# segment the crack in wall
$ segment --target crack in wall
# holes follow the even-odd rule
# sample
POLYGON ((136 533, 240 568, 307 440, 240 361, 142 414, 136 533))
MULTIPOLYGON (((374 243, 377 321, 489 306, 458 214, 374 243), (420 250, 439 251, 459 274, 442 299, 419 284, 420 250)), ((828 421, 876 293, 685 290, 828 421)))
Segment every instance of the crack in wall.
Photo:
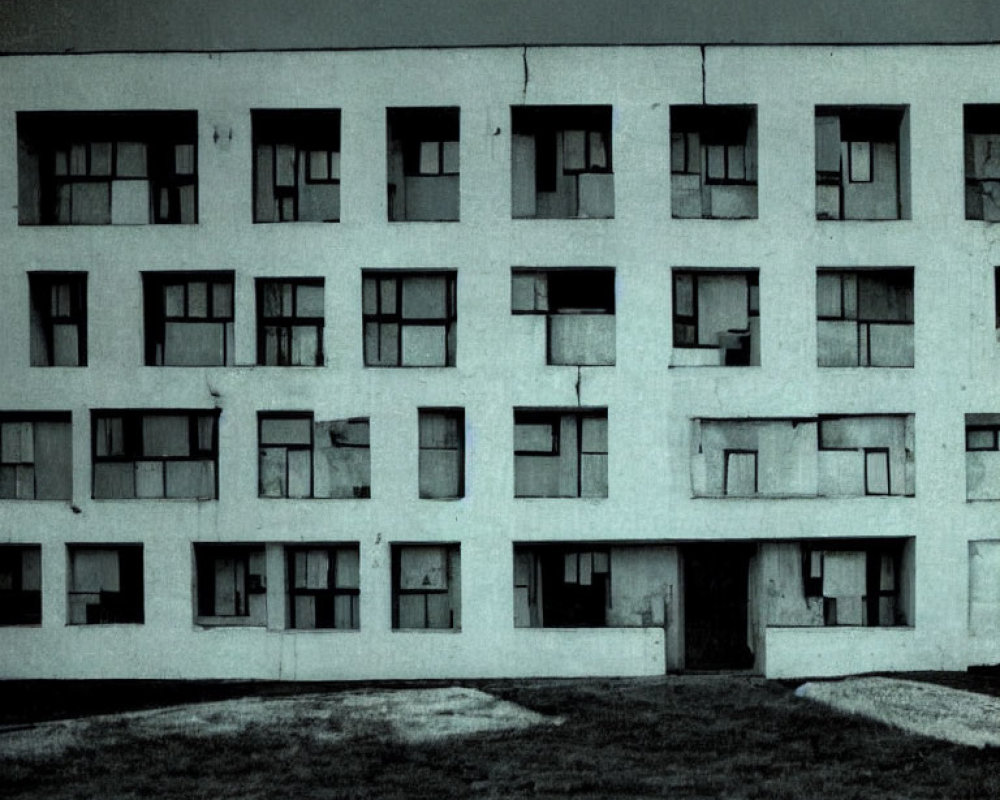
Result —
POLYGON ((707 104, 706 71, 706 45, 700 45, 701 67, 701 77, 702 99, 701 101, 703 105, 707 104))
POLYGON ((523 83, 522 92, 523 102, 526 102, 526 97, 529 79, 530 77, 529 67, 527 58, 528 46, 524 44, 522 52, 523 74, 523 83))

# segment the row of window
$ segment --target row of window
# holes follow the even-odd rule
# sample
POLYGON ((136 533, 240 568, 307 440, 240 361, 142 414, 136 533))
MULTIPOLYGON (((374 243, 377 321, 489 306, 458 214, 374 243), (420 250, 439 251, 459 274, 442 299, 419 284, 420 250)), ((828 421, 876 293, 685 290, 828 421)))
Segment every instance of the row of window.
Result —
MULTIPOLYGON (((21 225, 195 223, 198 215, 198 131, 196 111, 94 112, 18 112, 19 168, 19 221, 21 225)), ((511 111, 511 201, 513 218, 613 218, 615 210, 612 153, 612 106, 512 106, 511 111)), ((816 219, 909 219, 908 175, 909 139, 907 106, 815 106, 816 219)), ((251 110, 253 163, 253 222, 334 222, 340 219, 341 143, 339 110, 251 110)), ((757 218, 757 106, 671 106, 670 155, 672 217, 679 218, 757 218)), ((459 217, 459 108, 387 108, 387 199, 389 221, 457 221, 459 217)), ((1000 104, 964 106, 966 218, 1000 221, 1000 156, 1000 104)))
MULTIPOLYGON (((845 497, 880 495, 913 496, 915 489, 914 417, 903 414, 741 419, 693 419, 690 459, 693 497, 845 497)), ((97 499, 214 499, 218 498, 218 410, 92 410, 92 498, 97 499)), ((369 498, 371 494, 370 419, 317 420, 310 411, 258 413, 258 496, 268 498, 369 498)), ((608 497, 608 416, 606 408, 517 409, 513 413, 514 497, 608 497)), ((72 498, 71 422, 69 412, 0 413, 0 499, 68 500, 72 498)), ((465 414, 462 408, 425 408, 418 411, 418 493, 422 499, 453 499, 465 496, 465 414)), ((967 500, 1000 499, 1000 414, 966 414, 967 500)))

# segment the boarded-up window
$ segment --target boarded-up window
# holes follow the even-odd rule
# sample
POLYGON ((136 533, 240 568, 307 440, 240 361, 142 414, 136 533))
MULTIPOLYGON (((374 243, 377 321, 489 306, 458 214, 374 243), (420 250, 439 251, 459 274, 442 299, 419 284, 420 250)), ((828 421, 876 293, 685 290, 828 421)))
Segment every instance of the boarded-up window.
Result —
POLYGON ((464 497, 464 409, 420 409, 418 421, 419 429, 419 497, 427 499, 450 499, 464 497))
POLYGON ((686 354, 678 353, 676 361, 680 365, 714 365, 737 366, 760 365, 759 280, 757 270, 673 270, 673 347, 687 350, 702 349, 707 354, 704 360, 693 359, 686 354))
POLYGON ((148 366, 217 366, 232 365, 234 356, 234 277, 232 272, 143 273, 144 296, 145 354, 148 366))
POLYGON ((359 550, 357 545, 311 545, 306 547, 287 548, 290 627, 300 629, 359 629, 359 550))
POLYGON ((49 500, 70 500, 72 496, 72 450, 70 413, 58 412, 28 414, 6 413, 0 415, 0 499, 49 500))
POLYGON ((202 622, 244 625, 265 625, 267 620, 266 601, 266 563, 264 546, 255 545, 210 545, 194 544, 197 587, 197 613, 202 622))
POLYGON ((455 296, 456 272, 414 273, 364 272, 363 280, 364 355, 366 366, 454 366, 456 345, 456 301, 455 296))
POLYGON ((455 221, 459 220, 460 110, 454 107, 422 108, 387 108, 387 143, 388 217, 390 221, 455 221))
POLYGON ((32 366, 87 366, 86 288, 87 284, 87 273, 45 272, 29 272, 30 304, 30 357, 32 366))
POLYGON ((458 545, 392 545, 393 589, 393 628, 398 629, 460 629, 460 603, 461 597, 460 554, 458 545))
POLYGON ((322 342, 324 323, 324 279, 258 279, 256 284, 257 294, 257 364, 276 366, 321 366, 323 362, 322 342))
POLYGON ((900 540, 872 540, 868 541, 834 540, 819 545, 803 546, 803 571, 804 593, 807 598, 822 598, 823 620, 825 625, 872 626, 887 626, 906 624, 905 610, 900 600, 900 574, 902 562, 903 544, 900 540))
POLYGON ((608 442, 606 409, 573 411, 514 409, 515 497, 608 497, 608 442))
POLYGON ((143 551, 141 545, 68 545, 69 567, 68 623, 73 624, 138 623, 144 622, 143 601, 143 551))
POLYGON ((725 450, 724 455, 725 464, 724 483, 724 494, 731 496, 755 496, 758 492, 758 451, 736 450, 725 450))
POLYGON ((1 545, 0 550, 0 626, 19 625, 41 625, 41 548, 37 545, 1 545))

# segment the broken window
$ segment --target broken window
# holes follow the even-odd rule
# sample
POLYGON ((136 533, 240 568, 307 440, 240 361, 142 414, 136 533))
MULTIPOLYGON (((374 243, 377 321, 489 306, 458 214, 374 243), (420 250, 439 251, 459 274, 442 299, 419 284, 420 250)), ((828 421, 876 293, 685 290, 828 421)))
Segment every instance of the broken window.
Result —
POLYGON ((296 629, 359 629, 359 549, 356 544, 344 546, 315 546, 286 548, 288 572, 290 627, 296 629))
POLYGON ((757 138, 755 106, 672 106, 671 111, 671 182, 672 214, 673 218, 717 218, 732 219, 757 217, 757 138))
POLYGON ((429 408, 419 410, 419 497, 427 499, 451 499, 464 497, 464 410, 460 408, 429 408))
POLYGON ((1000 105, 964 105, 964 137, 965 159, 966 219, 975 219, 989 221, 1000 221, 1000 105))
POLYGON ((147 366, 223 366, 232 364, 234 355, 234 272, 148 272, 143 274, 145 321, 145 362, 147 366))
POLYGON ((913 322, 913 268, 841 270, 821 269, 817 271, 817 358, 819 366, 861 367, 912 367, 914 363, 913 322))
POLYGON ((194 544, 197 596, 197 622, 203 624, 263 626, 267 623, 266 588, 266 558, 264 545, 230 545, 194 544))
POLYGON ((93 462, 93 498, 98 499, 162 498, 181 499, 217 499, 217 492, 219 410, 171 410, 158 411, 102 410, 92 412, 93 462))
POLYGON ((694 270, 674 269, 673 274, 673 348, 672 361, 674 366, 760 366, 759 270, 694 270))
POLYGON ((17 112, 18 146, 19 223, 23 225, 197 223, 197 114, 193 111, 130 112, 17 112))
POLYGON ((143 547, 139 544, 122 545, 68 545, 69 567, 68 624, 142 623, 144 619, 143 598, 143 547))
POLYGON ((614 186, 612 160, 611 106, 521 106, 512 108, 512 217, 517 218, 614 218, 614 186))
POLYGON ((899 600, 902 548, 901 543, 892 541, 864 542, 833 542, 802 544, 804 592, 807 602, 815 600, 822 603, 823 624, 829 626, 891 626, 905 624, 905 616, 899 600))
POLYGON ((393 629, 461 629, 461 594, 460 549, 458 544, 436 545, 409 545, 397 544, 392 546, 393 629))
POLYGON ((1 545, 0 550, 0 626, 25 625, 41 625, 41 547, 37 545, 1 545))
POLYGON ((541 269, 515 268, 512 272, 512 313, 546 315, 546 363, 556 365, 615 365, 615 272, 613 268, 563 268, 541 269))
POLYGON ((611 605, 611 583, 610 554, 607 548, 572 545, 514 545, 514 627, 603 627, 607 625, 607 614, 611 605))
POLYGON ((365 418, 315 421, 311 412, 261 412, 259 416, 259 496, 285 498, 370 498, 370 475, 369 420, 365 418))
POLYGON ((340 110, 255 110, 251 112, 253 131, 254 165, 254 222, 337 222, 340 218, 340 110))
POLYGON ((1000 500, 1000 449, 997 444, 1000 439, 1000 414, 965 414, 966 479, 968 500, 1000 500))
POLYGON ((562 410, 536 409, 514 409, 515 497, 608 497, 608 454, 607 409, 562 410))
POLYGON ((452 107, 436 108, 387 108, 388 164, 387 162, 389 221, 458 221, 459 214, 459 109, 452 107))
POLYGON ((258 279, 256 283, 257 305, 257 364, 273 366, 323 366, 322 344, 324 321, 324 278, 303 278, 299 279, 258 279))
POLYGON ((0 412, 0 499, 39 500, 70 500, 72 496, 72 445, 71 416, 69 412, 0 412))
POLYGON ((363 279, 364 357, 366 366, 455 366, 456 336, 456 272, 412 272, 364 271, 363 279))
POLYGON ((815 134, 816 160, 816 218, 822 220, 887 220, 908 218, 908 134, 907 111, 906 107, 845 107, 817 106, 815 134))
POLYGON ((33 272, 28 274, 30 301, 30 362, 32 366, 87 366, 87 322, 86 318, 87 274, 79 272, 33 272))

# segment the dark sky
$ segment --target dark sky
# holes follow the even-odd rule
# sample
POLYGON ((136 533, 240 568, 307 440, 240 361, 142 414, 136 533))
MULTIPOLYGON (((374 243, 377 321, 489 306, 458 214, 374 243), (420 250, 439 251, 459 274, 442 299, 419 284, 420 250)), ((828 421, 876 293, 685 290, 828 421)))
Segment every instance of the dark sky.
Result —
POLYGON ((679 0, 283 0, 0 0, 0 53, 81 51, 295 49, 534 44, 699 43, 948 43, 1000 41, 1000 2, 993 0, 679 0))

